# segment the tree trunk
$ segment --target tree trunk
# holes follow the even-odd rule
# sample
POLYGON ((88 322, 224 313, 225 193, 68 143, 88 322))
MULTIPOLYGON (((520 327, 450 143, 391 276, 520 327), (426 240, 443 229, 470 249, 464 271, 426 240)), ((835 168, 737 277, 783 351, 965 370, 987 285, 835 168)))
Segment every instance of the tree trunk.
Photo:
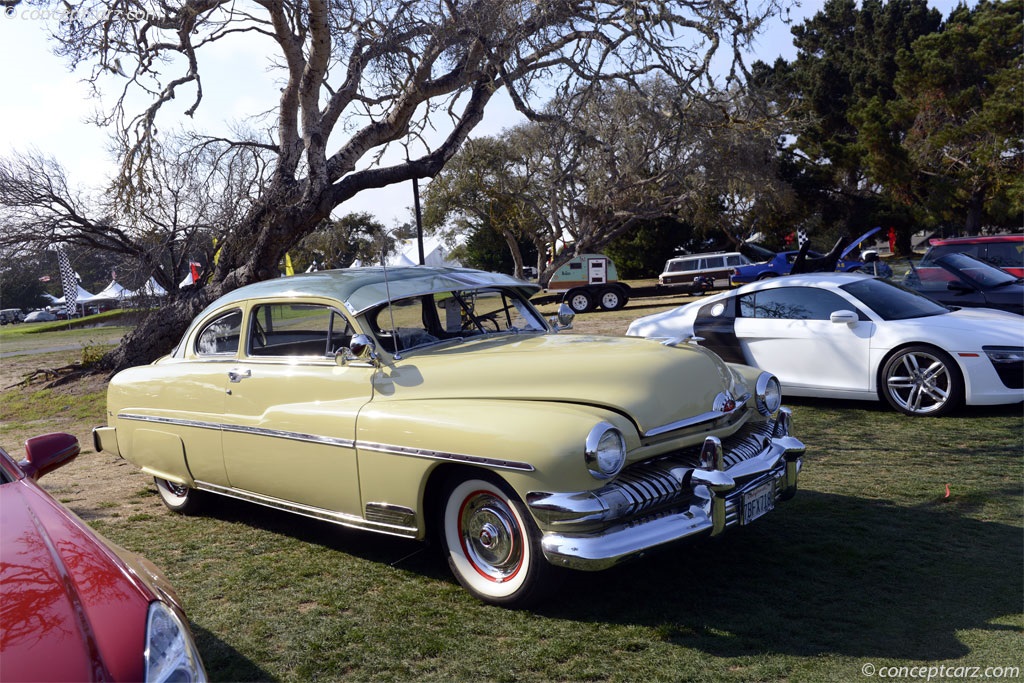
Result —
POLYGON ((278 276, 278 264, 292 240, 299 239, 313 230, 325 212, 313 201, 299 201, 291 205, 287 201, 293 187, 286 179, 267 192, 262 200, 222 244, 219 259, 212 273, 211 281, 198 283, 184 292, 169 296, 168 301, 148 316, 125 337, 119 347, 105 355, 100 362, 101 369, 113 373, 131 367, 149 363, 173 350, 191 321, 210 303, 225 293, 246 285, 278 276))
POLYGON ((114 373, 127 368, 149 363, 173 350, 191 321, 218 295, 219 287, 200 287, 194 291, 187 292, 169 299, 166 303, 145 316, 122 340, 121 345, 104 355, 99 364, 101 370, 114 373))
POLYGON ((986 191, 983 187, 975 190, 971 195, 968 201, 967 210, 964 228, 964 234, 969 235, 976 235, 981 234, 983 213, 986 191))

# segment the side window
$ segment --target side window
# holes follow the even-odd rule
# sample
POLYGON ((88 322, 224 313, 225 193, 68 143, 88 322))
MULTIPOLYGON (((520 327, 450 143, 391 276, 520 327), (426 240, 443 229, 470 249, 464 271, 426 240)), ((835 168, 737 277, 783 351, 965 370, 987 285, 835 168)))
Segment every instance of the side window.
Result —
POLYGON ((828 320, 832 312, 839 310, 849 310, 854 308, 851 304, 834 293, 819 289, 803 288, 787 288, 783 287, 755 292, 740 297, 740 316, 748 318, 787 319, 796 320, 828 320))
POLYGON ((310 304, 287 304, 278 303, 255 306, 249 319, 248 353, 252 356, 297 357, 325 357, 340 346, 346 346, 352 333, 345 318, 327 306, 310 304))
POLYGON ((710 257, 706 259, 706 263, 705 267, 709 269, 720 269, 724 267, 724 257, 710 257))
POLYGON ((436 330, 439 326, 433 311, 433 297, 416 297, 394 301, 378 310, 372 320, 372 329, 382 348, 389 352, 408 349, 439 340, 430 331, 431 327, 436 330))
POLYGON ((238 349, 239 340, 242 321, 242 310, 234 310, 217 318, 206 325, 197 337, 195 349, 196 353, 203 356, 226 355, 235 355, 238 349))
POLYGON ((986 259, 991 263, 1002 268, 1021 268, 1024 264, 1024 242, 1016 243, 991 243, 987 245, 986 259))
POLYGON ((726 257, 726 265, 733 267, 741 265, 741 263, 739 255, 730 255, 726 257))

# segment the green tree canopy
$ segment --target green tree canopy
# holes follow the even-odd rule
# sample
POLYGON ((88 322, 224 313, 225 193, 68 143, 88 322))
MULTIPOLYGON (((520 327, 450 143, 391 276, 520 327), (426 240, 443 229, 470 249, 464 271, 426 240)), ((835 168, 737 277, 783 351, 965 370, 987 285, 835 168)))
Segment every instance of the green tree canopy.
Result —
POLYGON ((893 83, 901 98, 891 107, 905 132, 902 148, 914 174, 879 173, 880 177, 906 192, 908 199, 920 201, 939 220, 953 221, 969 234, 976 234, 986 225, 1020 226, 1024 207, 1024 98, 1022 94, 1024 60, 1024 6, 1016 0, 1000 2, 981 0, 973 9, 961 5, 952 13, 942 31, 919 38, 910 49, 900 52, 900 70, 893 83))

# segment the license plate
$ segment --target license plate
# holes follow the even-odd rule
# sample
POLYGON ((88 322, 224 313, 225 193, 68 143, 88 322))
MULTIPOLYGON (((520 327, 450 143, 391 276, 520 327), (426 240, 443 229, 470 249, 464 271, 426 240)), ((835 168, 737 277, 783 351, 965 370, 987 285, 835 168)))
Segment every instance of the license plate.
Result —
POLYGON ((742 524, 748 524, 774 509, 775 505, 775 489, 774 482, 768 482, 743 495, 743 509, 742 524))

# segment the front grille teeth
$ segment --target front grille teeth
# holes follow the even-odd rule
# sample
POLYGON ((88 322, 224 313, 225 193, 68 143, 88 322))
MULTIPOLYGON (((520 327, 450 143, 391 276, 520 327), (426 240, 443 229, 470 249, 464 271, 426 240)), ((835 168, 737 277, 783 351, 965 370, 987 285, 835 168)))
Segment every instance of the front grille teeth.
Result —
MULTIPOLYGON (((683 483, 672 473, 673 469, 691 469, 699 467, 700 446, 698 445, 628 467, 615 481, 602 489, 602 493, 616 491, 627 497, 633 515, 672 502, 683 494, 683 483)), ((767 422, 745 426, 730 437, 723 439, 724 461, 726 470, 764 452, 775 423, 767 422)))

